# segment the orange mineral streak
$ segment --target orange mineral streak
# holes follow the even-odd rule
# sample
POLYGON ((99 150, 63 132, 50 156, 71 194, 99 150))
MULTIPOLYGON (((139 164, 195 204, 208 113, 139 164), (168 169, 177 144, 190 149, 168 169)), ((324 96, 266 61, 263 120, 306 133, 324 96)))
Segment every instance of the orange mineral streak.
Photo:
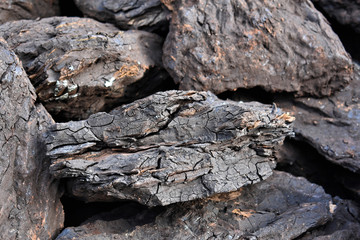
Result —
POLYGON ((262 121, 259 120, 255 121, 256 122, 252 125, 248 126, 249 131, 250 129, 254 129, 258 127, 260 127, 258 126, 262 123, 260 122, 262 121))
POLYGON ((139 69, 138 65, 134 65, 128 66, 124 65, 126 66, 122 66, 118 71, 114 73, 114 78, 119 79, 117 78, 130 77, 135 76, 139 73, 140 69, 139 69))
POLYGON ((257 48, 258 42, 258 38, 264 37, 264 33, 260 30, 258 29, 255 29, 251 30, 245 31, 242 33, 250 39, 247 43, 249 49, 247 50, 252 51, 257 48))
POLYGON ((175 57, 171 55, 170 58, 174 61, 176 62, 176 58, 175 57))
POLYGON ((192 32, 194 30, 192 26, 188 24, 184 24, 183 27, 183 32, 192 32))
POLYGON ((81 23, 77 22, 69 22, 71 23, 67 23, 61 24, 57 26, 56 25, 56 29, 62 28, 65 27, 71 27, 78 26, 78 28, 83 27, 85 27, 85 25, 81 23))
POLYGON ((191 109, 187 109, 179 113, 179 116, 183 117, 187 117, 195 115, 196 111, 194 108, 189 108, 191 109))
POLYGON ((253 210, 246 211, 242 211, 239 209, 235 209, 231 212, 239 216, 246 218, 248 218, 254 214, 256 212, 253 210))
POLYGON ((209 198, 209 200, 217 202, 230 201, 235 199, 241 196, 242 189, 239 189, 239 190, 227 193, 225 193, 217 194, 209 198))
POLYGON ((212 227, 216 227, 216 223, 214 222, 208 224, 210 225, 208 226, 212 227))
POLYGON ((162 3, 171 11, 173 11, 174 10, 173 5, 173 3, 176 1, 174 0, 161 0, 162 3))
POLYGON ((284 113, 281 115, 276 117, 276 119, 280 119, 285 120, 285 121, 290 123, 294 121, 295 121, 296 118, 293 116, 289 115, 289 113, 284 113))

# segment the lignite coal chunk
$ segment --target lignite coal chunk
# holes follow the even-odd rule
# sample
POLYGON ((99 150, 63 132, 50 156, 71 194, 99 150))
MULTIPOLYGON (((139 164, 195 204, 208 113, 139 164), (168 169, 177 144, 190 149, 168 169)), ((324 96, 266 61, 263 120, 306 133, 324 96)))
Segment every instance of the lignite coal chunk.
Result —
POLYGON ((62 120, 77 120, 87 118, 90 114, 102 111, 107 111, 121 104, 153 93, 163 86, 168 76, 167 72, 162 68, 161 56, 162 38, 155 34, 142 31, 121 31, 111 24, 104 24, 91 19, 81 18, 54 17, 35 21, 17 21, 4 24, 0 26, 0 36, 4 37, 23 63, 25 69, 36 89, 39 99, 53 116, 62 120))
POLYGON ((271 106, 254 102, 246 103, 220 100, 210 92, 182 91, 167 91, 158 93, 118 108, 109 113, 100 113, 92 115, 86 120, 76 122, 60 123, 53 126, 46 136, 47 154, 54 159, 50 168, 56 178, 67 180, 67 190, 74 196, 87 201, 104 201, 124 199, 134 200, 150 206, 163 205, 206 197, 216 193, 235 191, 245 185, 256 183, 270 176, 275 165, 275 148, 282 143, 285 137, 292 134, 292 122, 294 118, 271 106))
POLYGON ((182 90, 208 90, 219 93, 240 88, 249 88, 260 87, 270 92, 288 92, 298 96, 310 95, 319 97, 329 95, 341 89, 350 82, 353 70, 351 59, 337 36, 332 30, 325 18, 317 11, 309 0, 288 1, 282 0, 256 0, 252 1, 238 0, 225 1, 221 0, 178 1, 168 0, 162 0, 172 12, 172 19, 170 25, 170 31, 165 42, 163 59, 164 65, 182 90))
POLYGON ((42 105, 35 103, 36 97, 35 91, 15 53, 11 51, 4 39, 0 38, 0 239, 14 240, 23 239, 53 239, 63 227, 64 217, 60 200, 61 191, 58 187, 59 183, 49 173, 50 160, 46 155, 46 147, 42 135, 54 122, 42 105))

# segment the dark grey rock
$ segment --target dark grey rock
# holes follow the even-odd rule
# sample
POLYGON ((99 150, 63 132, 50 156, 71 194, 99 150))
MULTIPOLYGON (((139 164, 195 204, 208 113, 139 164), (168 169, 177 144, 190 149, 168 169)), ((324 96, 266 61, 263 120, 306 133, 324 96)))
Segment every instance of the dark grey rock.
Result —
POLYGON ((360 239, 360 209, 358 204, 350 200, 345 200, 335 197, 333 200, 334 205, 332 206, 333 218, 332 220, 322 227, 308 232, 302 237, 298 239, 302 240, 334 240, 332 239, 341 240, 360 239))
POLYGON ((87 118, 90 114, 102 111, 107 111, 121 104, 150 94, 162 87, 168 75, 162 67, 161 58, 162 39, 157 35, 142 31, 120 31, 113 25, 101 23, 91 19, 79 18, 54 17, 35 21, 22 21, 10 22, 0 26, 0 36, 4 37, 23 63, 24 67, 36 89, 39 99, 53 116, 62 121, 87 118))
POLYGON ((75 2, 78 7, 86 16, 91 17, 103 22, 113 23, 121 29, 137 29, 156 30, 168 24, 167 18, 169 14, 169 11, 162 4, 160 0, 142 0, 134 1, 128 0, 124 1, 110 0, 89 0, 85 1, 79 0, 75 0, 75 2))
MULTIPOLYGON (((78 227, 67 228, 58 236, 57 240, 78 239, 172 239, 295 239, 311 229, 321 227, 331 220, 335 205, 333 204, 330 196, 326 194, 320 186, 310 183, 303 178, 297 178, 285 173, 275 171, 273 175, 264 181, 244 187, 237 191, 230 193, 216 195, 211 198, 183 203, 173 204, 165 207, 162 213, 158 214, 154 221, 144 225, 135 223, 139 217, 127 218, 113 218, 109 221, 105 221, 106 215, 90 220, 78 227), (129 225, 128 229, 122 228, 129 225)), ((145 210, 144 214, 149 214, 153 209, 145 210)), ((111 212, 107 215, 113 217, 111 212)))
POLYGON ((360 81, 360 69, 359 65, 355 64, 355 77, 351 84, 342 91, 337 93, 333 96, 319 99, 315 98, 300 98, 296 99, 292 102, 287 101, 279 102, 278 105, 295 116, 296 120, 294 124, 294 129, 298 137, 303 139, 312 145, 318 152, 324 156, 330 161, 356 173, 360 173, 360 81))
POLYGON ((50 239, 55 237, 63 226, 64 217, 60 200, 60 193, 58 189, 58 182, 49 175, 49 158, 45 155, 46 150, 42 135, 46 130, 48 126, 54 123, 52 119, 41 104, 35 104, 36 97, 35 92, 19 60, 7 45, 4 39, 0 38, 0 239, 12 240, 17 239, 50 239))
POLYGON ((245 185, 258 182, 270 176, 274 167, 275 148, 283 142, 284 138, 292 133, 291 123, 293 119, 280 111, 274 112, 273 107, 254 102, 246 103, 219 100, 216 96, 208 92, 182 91, 169 91, 158 93, 118 108, 109 113, 100 113, 92 115, 87 120, 56 124, 46 136, 48 155, 54 159, 50 169, 56 178, 65 178, 68 182, 68 191, 73 195, 87 201, 107 201, 121 199, 131 199, 150 206, 163 205, 206 197, 217 193, 234 191, 245 185))
POLYGON ((53 16, 60 14, 59 4, 59 0, 0 0, 0 24, 10 21, 25 19, 35 19, 41 17, 41 18, 53 16))
POLYGON ((212 0, 186 1, 162 0, 172 11, 172 18, 170 26, 170 32, 165 42, 163 61, 166 68, 177 83, 179 83, 180 89, 189 90, 210 90, 217 94, 226 91, 242 88, 260 87, 270 92, 289 92, 299 96, 307 95, 318 96, 330 95, 336 91, 341 89, 349 83, 352 75, 352 63, 337 35, 333 32, 326 20, 313 6, 309 0, 291 1, 267 1, 263 0, 247 1, 240 0, 228 1, 212 0))

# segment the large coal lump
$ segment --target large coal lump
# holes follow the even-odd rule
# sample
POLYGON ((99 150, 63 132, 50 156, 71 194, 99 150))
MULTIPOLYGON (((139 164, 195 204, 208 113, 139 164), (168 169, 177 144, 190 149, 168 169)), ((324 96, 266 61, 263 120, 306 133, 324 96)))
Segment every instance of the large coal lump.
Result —
POLYGON ((26 20, 6 23, 0 26, 0 36, 4 37, 19 57, 32 82, 36 89, 39 99, 53 116, 63 121, 69 119, 83 119, 96 112, 110 110, 115 105, 148 95, 161 88, 167 78, 167 73, 162 67, 161 59, 162 53, 161 49, 163 40, 157 35, 142 31, 120 31, 114 26, 110 24, 104 24, 91 19, 79 18, 54 17, 35 21, 26 20))
POLYGON ((304 95, 322 96, 329 95, 347 85, 352 77, 352 66, 351 59, 344 49, 338 37, 332 30, 325 18, 315 9, 309 0, 287 1, 272 1, 258 0, 253 1, 235 0, 228 1, 217 0, 181 1, 162 0, 172 11, 172 17, 169 34, 165 42, 163 61, 165 66, 175 81, 179 83, 180 89, 211 90, 217 94, 226 91, 244 88, 260 87, 271 92, 289 92, 299 96, 304 95))
POLYGON ((239 191, 216 195, 210 198, 166 206, 151 223, 143 224, 141 216, 151 216, 151 212, 156 214, 156 209, 145 210, 142 214, 129 218, 121 217, 120 211, 114 211, 94 217, 77 227, 66 228, 56 240, 81 239, 103 240, 118 239, 226 239, 280 239, 300 239, 305 233, 318 228, 322 230, 309 236, 321 236, 338 231, 332 237, 346 232, 350 236, 357 236, 359 224, 351 215, 346 213, 346 209, 341 207, 341 203, 334 204, 330 196, 326 194, 321 187, 310 183, 303 178, 294 177, 289 174, 275 171, 271 177, 259 183, 241 188, 239 191), (335 214, 338 220, 333 222, 331 226, 326 225, 335 214), (346 217, 349 224, 341 224, 341 217, 346 217), (342 214, 337 213, 338 208, 342 208, 342 214))
POLYGON ((48 155, 54 159, 50 168, 55 177, 66 179, 69 193, 86 201, 112 201, 122 199, 134 200, 150 206, 163 205, 206 197, 217 193, 234 191, 245 185, 256 183, 270 176, 274 167, 275 148, 283 142, 284 138, 292 133, 292 117, 271 106, 254 102, 246 103, 220 100, 210 92, 182 91, 168 91, 158 93, 118 108, 109 113, 99 113, 90 116, 87 120, 57 124, 47 133, 46 140, 48 155))
POLYGON ((7 45, 4 39, 0 38, 0 239, 14 240, 19 239, 53 239, 63 227, 64 217, 58 187, 59 182, 55 180, 49 173, 49 158, 45 155, 46 150, 42 135, 46 130, 48 126, 54 123, 52 119, 41 104, 35 104, 36 94, 19 60, 7 45))

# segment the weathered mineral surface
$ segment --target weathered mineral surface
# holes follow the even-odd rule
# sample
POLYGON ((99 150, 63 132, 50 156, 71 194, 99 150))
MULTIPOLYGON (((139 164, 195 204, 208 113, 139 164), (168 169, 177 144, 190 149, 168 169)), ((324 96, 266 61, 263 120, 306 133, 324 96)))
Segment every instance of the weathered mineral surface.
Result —
POLYGON ((48 17, 58 15, 60 14, 59 4, 59 0, 0 0, 0 24, 10 21, 25 19, 35 19, 39 17, 43 18, 44 17, 48 17))
POLYGON ((41 135, 53 121, 41 104, 35 104, 36 95, 34 89, 14 52, 8 47, 4 39, 0 38, 0 239, 51 239, 58 233, 63 226, 63 216, 58 189, 58 183, 49 175, 49 159, 45 156, 46 150, 45 144, 41 139, 41 135))
POLYGON ((322 227, 317 229, 311 230, 298 239, 303 240, 341 240, 360 239, 360 209, 359 204, 349 200, 343 200, 337 197, 333 198, 333 210, 334 212, 332 220, 322 227))
POLYGON ((355 77, 351 84, 342 91, 337 93, 333 96, 320 99, 310 98, 300 98, 296 99, 292 102, 282 102, 279 105, 296 116, 296 120, 294 124, 294 129, 298 136, 308 142, 330 161, 354 172, 360 173, 360 66, 355 63, 355 77))
POLYGON ((110 0, 91 0, 85 1, 79 0, 75 0, 75 2, 78 7, 86 16, 94 18, 100 21, 113 23, 122 29, 147 29, 145 30, 157 29, 166 23, 169 12, 162 4, 159 0, 140 0, 136 1, 128 0, 124 1, 110 0))
POLYGON ((19 57, 33 84, 40 99, 51 114, 57 118, 65 119, 83 119, 96 112, 110 110, 115 105, 148 95, 161 87, 168 75, 162 67, 161 54, 162 39, 157 35, 142 31, 130 31, 124 32, 120 31, 113 25, 100 23, 92 19, 78 18, 54 17, 35 21, 19 21, 7 23, 0 27, 0 36, 4 37, 19 57))
POLYGON ((309 0, 293 1, 268 1, 262 0, 246 1, 242 0, 226 1, 214 0, 184 1, 162 0, 172 12, 172 17, 169 34, 165 42, 163 61, 166 68, 182 89, 210 90, 216 93, 242 88, 261 87, 267 91, 276 92, 285 91, 300 95, 324 96, 342 88, 349 83, 352 72, 352 65, 350 57, 345 51, 340 41, 323 16, 313 6, 309 0))
MULTIPOLYGON (((131 218, 117 218, 111 213, 102 216, 86 222, 79 227, 67 228, 58 236, 57 240, 78 239, 159 239, 293 239, 312 229, 322 226, 331 219, 336 207, 332 202, 331 197, 325 193, 321 187, 310 183, 303 178, 298 178, 282 172, 274 172, 274 174, 266 180, 256 184, 244 187, 237 191, 229 193, 216 195, 211 198, 167 206, 155 219, 152 223, 142 225, 139 216, 131 218)), ((154 209, 149 209, 143 213, 148 215, 154 209)))
POLYGON ((315 4, 331 18, 336 20, 340 24, 344 26, 350 27, 352 29, 356 32, 360 34, 360 0, 312 0, 315 4))
POLYGON ((291 123, 294 119, 290 116, 277 111, 271 106, 254 102, 246 103, 219 100, 216 96, 209 92, 183 91, 169 91, 158 93, 118 108, 109 113, 99 113, 90 116, 87 120, 56 124, 46 136, 48 153, 54 160, 50 168, 56 178, 67 178, 69 193, 86 201, 104 201, 122 199, 134 200, 150 206, 182 202, 204 197, 217 193, 234 191, 245 185, 257 182, 270 176, 274 167, 274 149, 292 132, 291 123))

